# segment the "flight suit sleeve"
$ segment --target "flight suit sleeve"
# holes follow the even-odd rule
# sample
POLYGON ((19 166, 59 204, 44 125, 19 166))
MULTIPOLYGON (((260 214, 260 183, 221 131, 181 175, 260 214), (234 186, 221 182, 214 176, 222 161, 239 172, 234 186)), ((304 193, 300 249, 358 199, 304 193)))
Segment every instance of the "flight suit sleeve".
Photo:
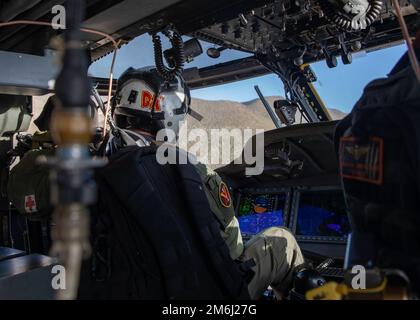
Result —
POLYGON ((227 186, 216 172, 207 167, 206 165, 199 163, 196 168, 203 182, 205 192, 209 202, 212 211, 215 215, 219 222, 221 227, 221 236, 225 241, 229 249, 232 260, 236 260, 243 252, 244 247, 238 220, 235 216, 232 200, 227 186))

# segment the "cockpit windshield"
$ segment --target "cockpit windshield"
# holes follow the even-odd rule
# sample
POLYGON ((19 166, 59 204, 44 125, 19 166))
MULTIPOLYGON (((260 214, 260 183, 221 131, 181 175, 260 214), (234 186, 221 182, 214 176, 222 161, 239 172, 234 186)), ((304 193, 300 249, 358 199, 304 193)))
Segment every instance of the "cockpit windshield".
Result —
MULTIPOLYGON (((276 75, 272 74, 261 76, 236 82, 196 89, 191 92, 193 99, 192 108, 196 107, 206 116, 207 109, 211 109, 212 116, 217 118, 217 114, 230 123, 224 123, 224 127, 245 128, 249 126, 259 125, 260 129, 267 130, 275 128, 274 124, 264 108, 254 88, 257 85, 272 107, 274 100, 285 99, 285 91, 282 83, 276 75), (241 118, 249 118, 254 116, 253 124, 241 118), (227 114, 236 115, 230 118, 227 114), (240 116, 239 112, 243 113, 244 117, 240 116)), ((406 50, 403 44, 369 53, 360 52, 354 56, 352 64, 346 65, 338 58, 338 68, 329 68, 323 60, 310 65, 318 81, 313 82, 314 87, 328 109, 333 120, 342 118, 349 112, 360 96, 365 85, 374 79, 385 76, 406 50)), ((119 77, 128 67, 139 68, 154 65, 152 39, 147 35, 142 35, 121 48, 118 54, 115 66, 114 77, 119 77)), ((215 45, 200 40, 204 52, 191 62, 186 64, 184 68, 203 68, 252 56, 248 53, 230 49, 222 50, 218 58, 211 58, 207 53, 209 49, 218 49, 215 45)), ((93 63, 89 70, 90 76, 108 78, 109 67, 113 57, 109 55, 93 63)), ((170 45, 165 37, 163 43, 163 48, 167 49, 170 45)), ((306 121, 297 117, 295 124, 306 121)), ((191 38, 184 37, 185 41, 191 38)))
MULTIPOLYGON (((188 147, 190 152, 195 154, 202 161, 212 155, 219 158, 219 165, 213 165, 214 168, 224 166, 240 156, 243 147, 250 137, 258 132, 262 132, 276 128, 275 124, 264 106, 255 89, 256 85, 272 109, 276 102, 286 101, 286 95, 284 85, 277 75, 268 72, 268 74, 239 81, 225 83, 191 90, 192 101, 191 108, 202 116, 200 121, 188 115, 183 127, 185 134, 180 136, 180 146, 188 147), (210 142, 202 141, 197 137, 204 135, 211 137, 212 132, 221 136, 230 137, 231 143, 228 152, 229 156, 223 160, 222 142, 217 150, 211 149, 210 142), (248 138, 245 134, 245 130, 251 130, 248 138), (208 148, 203 153, 203 147, 207 144, 208 148), (196 145, 196 149, 191 149, 192 145, 196 145), (206 131, 199 133, 196 129, 206 131), (239 135, 240 139, 234 137, 239 135)), ((323 60, 309 65, 315 76, 312 86, 330 114, 332 120, 342 119, 350 111, 362 93, 363 87, 373 79, 384 76, 388 73, 405 51, 403 44, 389 48, 369 53, 359 53, 355 55, 352 64, 345 65, 340 57, 337 57, 338 67, 330 69, 323 60)), ((137 68, 154 65, 153 46, 151 39, 147 34, 135 39, 128 44, 122 47, 118 54, 115 66, 115 78, 130 67, 137 68)), ((210 43, 200 41, 203 50, 202 54, 189 63, 185 63, 185 69, 196 68, 204 68, 253 56, 248 53, 235 50, 221 49, 210 43), (209 50, 220 50, 215 57, 210 57, 209 50)), ((113 56, 109 55, 93 63, 89 70, 90 74, 95 77, 106 77, 113 56)), ((297 110, 293 124, 306 123, 307 119, 297 110)), ((170 45, 166 38, 163 38, 163 50, 168 49, 170 45)), ((184 37, 186 41, 192 38, 184 37)))

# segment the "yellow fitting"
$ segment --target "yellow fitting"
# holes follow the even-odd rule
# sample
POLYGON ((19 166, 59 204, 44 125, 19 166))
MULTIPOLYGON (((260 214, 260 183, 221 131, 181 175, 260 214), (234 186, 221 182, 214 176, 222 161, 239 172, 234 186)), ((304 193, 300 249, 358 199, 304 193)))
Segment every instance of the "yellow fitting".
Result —
POLYGON ((59 109, 54 111, 51 119, 51 133, 54 140, 58 145, 88 144, 91 140, 92 134, 92 121, 89 115, 81 111, 64 111, 63 109, 59 109))

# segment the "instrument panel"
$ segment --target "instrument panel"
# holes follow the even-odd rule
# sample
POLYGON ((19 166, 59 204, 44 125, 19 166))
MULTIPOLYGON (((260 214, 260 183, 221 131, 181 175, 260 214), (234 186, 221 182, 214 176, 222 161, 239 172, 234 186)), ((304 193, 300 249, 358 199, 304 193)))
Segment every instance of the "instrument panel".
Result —
POLYGON ((346 209, 343 193, 339 186, 307 187, 299 187, 282 188, 244 189, 240 190, 236 196, 236 213, 244 240, 248 240, 253 236, 270 227, 286 227, 294 234, 302 249, 308 250, 322 255, 342 258, 344 257, 347 240, 347 236, 351 231, 346 209))
POLYGON ((286 226, 287 222, 287 218, 289 194, 286 191, 281 193, 273 194, 245 194, 241 195, 240 201, 238 206, 237 215, 240 226, 244 237, 250 237, 272 226, 286 226))

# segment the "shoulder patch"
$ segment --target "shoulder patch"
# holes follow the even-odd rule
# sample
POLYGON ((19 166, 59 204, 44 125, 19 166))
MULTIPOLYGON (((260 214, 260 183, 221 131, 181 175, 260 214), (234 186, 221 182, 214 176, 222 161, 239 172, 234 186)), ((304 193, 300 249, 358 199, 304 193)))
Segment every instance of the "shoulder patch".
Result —
POLYGON ((368 142, 362 145, 358 144, 355 138, 351 137, 343 137, 340 141, 340 165, 341 173, 344 178, 365 182, 378 185, 382 185, 383 181, 383 147, 383 139, 378 137, 371 137, 368 142))
POLYGON ((227 208, 231 207, 232 203, 231 197, 227 186, 224 182, 221 182, 219 186, 219 199, 222 205, 227 208))

